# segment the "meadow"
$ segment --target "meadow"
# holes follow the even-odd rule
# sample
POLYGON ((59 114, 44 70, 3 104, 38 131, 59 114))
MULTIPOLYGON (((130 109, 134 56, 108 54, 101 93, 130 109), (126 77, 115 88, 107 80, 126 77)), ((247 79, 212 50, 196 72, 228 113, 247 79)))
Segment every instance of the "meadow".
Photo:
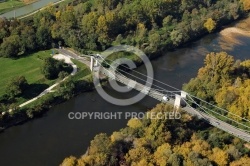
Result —
POLYGON ((24 99, 23 100, 31 98, 35 96, 48 87, 53 84, 56 80, 47 80, 41 72, 41 67, 44 58, 51 56, 51 50, 47 50, 45 51, 41 51, 24 56, 21 57, 17 59, 4 58, 0 58, 0 96, 4 96, 6 87, 11 80, 13 78, 19 76, 24 76, 27 80, 30 85, 28 89, 26 95, 25 93, 23 97, 24 99))

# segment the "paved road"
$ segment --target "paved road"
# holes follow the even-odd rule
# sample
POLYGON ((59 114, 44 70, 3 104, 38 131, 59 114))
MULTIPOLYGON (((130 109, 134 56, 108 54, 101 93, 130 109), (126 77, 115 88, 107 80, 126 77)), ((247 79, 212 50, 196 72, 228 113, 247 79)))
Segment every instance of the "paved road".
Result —
POLYGON ((91 56, 84 55, 80 56, 76 53, 67 49, 58 49, 59 53, 60 53, 73 59, 75 59, 83 63, 89 67, 90 67, 90 59, 89 57, 91 56))

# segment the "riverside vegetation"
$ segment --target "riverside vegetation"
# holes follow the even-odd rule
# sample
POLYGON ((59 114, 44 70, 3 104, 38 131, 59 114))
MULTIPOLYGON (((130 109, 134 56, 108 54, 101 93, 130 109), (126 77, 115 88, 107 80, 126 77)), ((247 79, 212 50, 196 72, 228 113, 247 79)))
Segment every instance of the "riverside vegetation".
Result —
POLYGON ((78 71, 75 76, 70 76, 66 81, 59 84, 56 88, 54 93, 48 94, 40 98, 32 103, 20 108, 18 105, 37 96, 44 90, 57 81, 62 80, 72 72, 72 66, 67 64, 62 61, 55 60, 49 55, 50 51, 41 51, 34 54, 32 54, 16 59, 5 59, 1 58, 0 60, 2 71, 0 74, 4 79, 0 83, 1 84, 0 109, 1 114, 0 117, 0 126, 5 128, 23 121, 34 117, 40 115, 49 108, 53 105, 66 100, 80 93, 80 92, 92 89, 90 72, 87 66, 77 61, 73 61, 78 67, 78 71))

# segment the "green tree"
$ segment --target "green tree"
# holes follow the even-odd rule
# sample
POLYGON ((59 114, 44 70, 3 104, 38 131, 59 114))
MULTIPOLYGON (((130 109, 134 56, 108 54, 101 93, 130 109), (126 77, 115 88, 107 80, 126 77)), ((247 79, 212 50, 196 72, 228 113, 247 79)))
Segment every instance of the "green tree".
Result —
POLYGON ((22 48, 22 43, 20 37, 17 35, 13 35, 9 37, 8 37, 3 40, 3 42, 0 47, 0 56, 4 57, 8 57, 12 58, 17 57, 20 52, 21 54, 22 48))
POLYGON ((63 61, 59 61, 54 59, 50 57, 45 59, 44 58, 43 66, 42 64, 41 70, 45 77, 45 78, 50 79, 54 79, 58 77, 59 72, 63 70, 63 66, 64 62, 63 61))
POLYGON ((50 32, 48 28, 44 26, 40 26, 37 30, 36 35, 37 42, 39 47, 43 49, 45 49, 49 47, 50 45, 51 47, 51 36, 50 32))
POLYGON ((20 76, 15 78, 14 78, 7 84, 6 89, 6 94, 11 98, 13 98, 19 95, 21 95, 28 86, 28 84, 26 78, 24 76, 20 76))

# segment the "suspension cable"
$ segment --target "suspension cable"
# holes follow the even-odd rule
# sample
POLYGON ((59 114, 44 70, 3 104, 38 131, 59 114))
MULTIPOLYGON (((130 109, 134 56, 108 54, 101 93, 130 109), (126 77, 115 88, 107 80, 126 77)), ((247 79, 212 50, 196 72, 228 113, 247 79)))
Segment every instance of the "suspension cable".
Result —
POLYGON ((229 114, 233 115, 246 121, 250 122, 250 120, 246 119, 242 117, 240 117, 240 116, 230 112, 229 111, 219 107, 208 102, 204 100, 190 94, 189 95, 203 102, 205 102, 205 103, 217 108, 218 109, 219 109, 229 114))

